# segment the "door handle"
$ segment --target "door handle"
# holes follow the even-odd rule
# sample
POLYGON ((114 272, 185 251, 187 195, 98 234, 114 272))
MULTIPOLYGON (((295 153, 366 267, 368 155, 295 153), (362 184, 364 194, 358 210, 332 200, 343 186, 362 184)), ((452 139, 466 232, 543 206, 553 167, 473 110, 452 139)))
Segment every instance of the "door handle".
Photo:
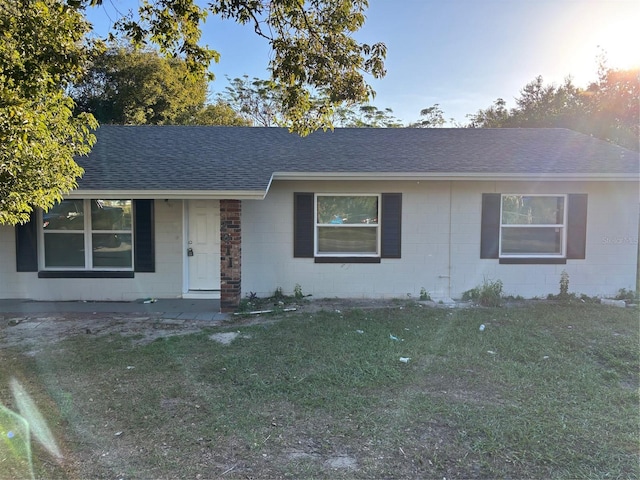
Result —
POLYGON ((194 256, 193 248, 189 247, 187 250, 187 256, 191 257, 194 256))

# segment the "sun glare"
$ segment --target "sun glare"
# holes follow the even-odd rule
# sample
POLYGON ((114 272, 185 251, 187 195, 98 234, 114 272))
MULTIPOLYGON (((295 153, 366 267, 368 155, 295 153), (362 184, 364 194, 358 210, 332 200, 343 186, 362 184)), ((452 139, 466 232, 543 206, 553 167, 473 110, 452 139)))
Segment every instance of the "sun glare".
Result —
MULTIPOLYGON (((605 54, 607 59, 607 63, 610 67, 618 69, 629 69, 640 66, 640 36, 637 30, 630 29, 628 21, 620 21, 618 24, 612 25, 603 33, 601 44, 599 46, 605 54)), ((636 25, 640 26, 640 20, 639 18, 636 25)))
POLYGON ((603 25, 594 32, 594 39, 597 43, 598 48, 602 50, 606 57, 608 66, 617 69, 628 69, 640 67, 640 7, 634 5, 632 8, 621 10, 618 17, 614 20, 603 25))

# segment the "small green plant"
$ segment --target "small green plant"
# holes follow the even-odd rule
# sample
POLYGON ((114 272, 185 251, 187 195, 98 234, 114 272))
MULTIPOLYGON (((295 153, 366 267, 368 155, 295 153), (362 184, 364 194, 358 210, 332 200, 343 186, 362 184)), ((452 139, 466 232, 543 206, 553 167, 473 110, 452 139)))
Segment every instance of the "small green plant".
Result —
POLYGON ((302 300, 305 296, 303 293, 301 285, 297 284, 294 287, 294 298, 297 300, 302 300))
POLYGON ((236 313, 246 313, 252 310, 253 308, 253 303, 247 298, 245 298, 240 301, 236 311, 238 312, 236 313))
POLYGON ((431 301, 432 299, 429 292, 423 287, 422 287, 420 291, 420 295, 419 297, 421 301, 431 301))
POLYGON ((485 278, 482 285, 464 292, 462 298, 463 301, 473 301, 483 306, 492 307, 496 307, 502 305, 503 282, 499 280, 492 281, 485 278))
POLYGON ((465 301, 477 301, 480 295, 480 287, 476 287, 463 292, 462 296, 462 300, 465 301))
POLYGON ((281 287, 277 287, 275 290, 273 295, 272 298, 277 301, 283 300, 285 297, 285 296, 281 287))
POLYGON ((615 298, 617 300, 623 300, 627 303, 634 303, 638 301, 638 297, 635 291, 634 291, 630 289, 628 290, 624 288, 620 288, 622 289, 619 289, 618 293, 615 298))
POLYGON ((569 294, 569 274, 565 271, 567 270, 562 270, 560 277, 559 287, 560 289, 559 296, 561 299, 566 298, 568 298, 569 294))

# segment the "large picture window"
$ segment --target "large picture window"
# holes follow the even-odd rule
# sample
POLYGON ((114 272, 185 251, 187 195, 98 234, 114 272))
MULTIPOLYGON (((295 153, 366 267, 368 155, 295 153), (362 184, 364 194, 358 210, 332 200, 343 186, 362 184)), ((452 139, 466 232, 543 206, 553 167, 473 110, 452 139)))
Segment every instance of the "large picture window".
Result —
POLYGON ((501 195, 500 233, 500 257, 517 257, 556 256, 561 257, 565 255, 565 240, 567 219, 566 212, 566 195, 526 195, 505 194, 501 195))
POLYGON ((379 213, 379 195, 334 195, 316 194, 316 237, 315 241, 316 249, 316 255, 321 256, 379 256, 380 239, 378 221, 379 213))
POLYGON ((64 200, 42 215, 43 265, 44 269, 112 270, 133 270, 132 200, 105 200, 95 199, 87 200, 64 200))

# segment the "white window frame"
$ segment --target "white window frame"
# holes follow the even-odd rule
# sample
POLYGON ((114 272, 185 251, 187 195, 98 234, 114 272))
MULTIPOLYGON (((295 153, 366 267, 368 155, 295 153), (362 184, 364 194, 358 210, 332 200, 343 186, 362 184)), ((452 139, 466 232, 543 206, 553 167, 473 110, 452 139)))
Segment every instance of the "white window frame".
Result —
POLYGON ((50 271, 134 271, 134 251, 135 245, 134 238, 133 199, 115 199, 113 200, 130 201, 132 210, 131 226, 130 230, 98 230, 92 229, 91 220, 91 202, 101 199, 91 199, 64 199, 69 200, 82 201, 84 214, 83 225, 83 230, 46 230, 46 232, 52 233, 73 234, 83 234, 84 244, 84 267, 72 266, 46 266, 45 251, 45 228, 43 226, 44 219, 43 218, 44 213, 41 209, 38 214, 38 247, 39 269, 50 271), (111 267, 103 266, 93 267, 93 239, 92 234, 106 234, 126 234, 131 236, 131 267, 121 266, 111 267))
POLYGON ((541 194, 519 193, 502 193, 500 200, 500 216, 499 239, 499 258, 566 258, 567 240, 568 198, 568 194, 557 194, 553 193, 541 194), (534 197, 550 197, 563 199, 563 219, 562 224, 503 224, 503 213, 504 197, 511 196, 534 197), (503 228, 557 228, 561 229, 561 237, 560 244, 561 252, 557 253, 531 253, 527 254, 513 253, 502 253, 503 228))
POLYGON ((314 253, 315 257, 351 257, 374 258, 380 257, 381 247, 381 194, 369 193, 314 193, 314 253), (356 223, 338 224, 318 223, 318 199, 321 197, 340 197, 338 196, 351 197, 375 197, 377 201, 377 207, 376 218, 379 220, 374 224, 357 224, 356 223), (318 232, 320 227, 325 228, 367 228, 376 230, 376 251, 369 253, 347 252, 319 252, 319 247, 318 232))

